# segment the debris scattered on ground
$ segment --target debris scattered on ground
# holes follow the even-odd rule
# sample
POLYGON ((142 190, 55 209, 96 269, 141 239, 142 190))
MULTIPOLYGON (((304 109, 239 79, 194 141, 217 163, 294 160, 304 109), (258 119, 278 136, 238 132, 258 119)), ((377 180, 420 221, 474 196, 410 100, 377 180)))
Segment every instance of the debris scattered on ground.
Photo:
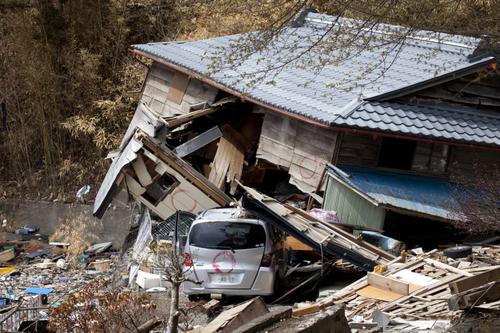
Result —
MULTIPOLYGON (((116 254, 108 246, 106 251, 100 253, 100 259, 96 254, 88 255, 83 253, 69 252, 67 246, 60 247, 59 243, 51 244, 36 239, 24 240, 20 239, 0 242, 0 248, 7 249, 0 254, 4 267, 0 267, 0 331, 14 331, 22 327, 23 323, 31 321, 35 323, 48 319, 51 311, 58 306, 66 299, 97 279, 108 281, 112 280, 112 273, 109 269, 112 263, 117 260, 116 254), (107 263, 108 269, 98 269, 99 263, 107 263), (71 258, 71 266, 65 258, 71 258)), ((39 230, 36 226, 24 227, 33 233, 39 230)), ((11 238, 8 234, 4 239, 11 238)))
POLYGON ((463 309, 487 310, 500 309, 500 289, 498 281, 500 277, 500 246, 473 248, 471 255, 464 258, 452 259, 435 250, 418 255, 408 255, 405 262, 401 256, 390 262, 383 274, 370 273, 346 287, 315 302, 294 310, 294 314, 300 315, 318 312, 336 304, 346 303, 346 316, 352 329, 363 327, 369 328, 375 326, 394 329, 409 326, 421 330, 443 328, 448 328, 465 314, 463 309))

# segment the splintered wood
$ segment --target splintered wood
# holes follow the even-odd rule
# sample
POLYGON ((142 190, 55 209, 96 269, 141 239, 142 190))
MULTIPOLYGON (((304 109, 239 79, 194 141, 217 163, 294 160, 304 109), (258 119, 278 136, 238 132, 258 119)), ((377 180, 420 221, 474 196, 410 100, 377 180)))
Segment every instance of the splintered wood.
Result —
POLYGON ((223 137, 219 140, 217 152, 211 165, 211 170, 209 176, 209 181, 216 185, 219 189, 223 189, 226 182, 230 184, 230 193, 234 195, 237 185, 236 180, 240 180, 244 162, 244 155, 236 146, 223 137))
POLYGON ((388 264, 388 270, 383 274, 377 274, 371 273, 332 295, 320 300, 316 304, 321 309, 340 303, 346 303, 346 316, 349 322, 372 322, 374 318, 374 311, 381 313, 388 319, 419 320, 433 320, 437 319, 450 320, 460 316, 464 309, 474 306, 480 309, 500 309, 500 247, 475 248, 472 256, 451 261, 446 264, 446 257, 440 257, 435 250, 419 256, 409 257, 406 263, 397 262, 401 257, 388 264))

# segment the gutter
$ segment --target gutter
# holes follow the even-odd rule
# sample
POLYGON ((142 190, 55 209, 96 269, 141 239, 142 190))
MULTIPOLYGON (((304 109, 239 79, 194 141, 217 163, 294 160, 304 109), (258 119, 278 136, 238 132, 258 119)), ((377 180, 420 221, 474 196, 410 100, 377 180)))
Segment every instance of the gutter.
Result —
POLYGON ((307 117, 299 115, 271 105, 250 97, 237 91, 232 89, 193 71, 184 68, 161 58, 135 49, 129 50, 132 54, 151 59, 185 75, 195 78, 209 85, 236 96, 240 98, 243 101, 249 102, 271 110, 284 115, 288 117, 293 118, 312 125, 324 128, 330 128, 332 127, 328 124, 313 120, 307 117))

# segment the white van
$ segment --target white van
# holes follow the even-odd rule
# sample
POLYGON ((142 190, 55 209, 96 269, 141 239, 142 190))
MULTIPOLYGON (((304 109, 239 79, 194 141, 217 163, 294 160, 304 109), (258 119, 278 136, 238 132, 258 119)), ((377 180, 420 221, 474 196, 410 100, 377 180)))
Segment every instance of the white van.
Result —
POLYGON ((216 293, 226 295, 251 296, 256 295, 265 296, 274 294, 276 280, 285 274, 286 264, 286 251, 284 245, 285 236, 282 232, 273 228, 270 224, 251 216, 246 212, 243 218, 239 208, 218 208, 208 210, 199 215, 191 226, 184 251, 185 261, 184 265, 188 268, 188 278, 201 284, 184 282, 184 292, 189 296, 216 293))

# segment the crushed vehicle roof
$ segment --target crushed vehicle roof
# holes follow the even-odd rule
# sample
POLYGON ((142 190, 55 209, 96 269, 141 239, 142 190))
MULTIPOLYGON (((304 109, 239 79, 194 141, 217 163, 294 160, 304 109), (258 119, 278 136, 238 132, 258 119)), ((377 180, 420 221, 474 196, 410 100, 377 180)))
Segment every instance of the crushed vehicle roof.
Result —
MULTIPOLYGON (((329 125, 335 124, 339 115, 356 107, 362 99, 379 96, 421 83, 490 61, 494 58, 485 58, 471 63, 470 58, 479 43, 479 39, 456 35, 438 34, 439 41, 429 37, 431 33, 422 31, 414 33, 406 39, 401 47, 396 47, 395 42, 381 43, 385 36, 394 38, 394 31, 406 28, 380 24, 370 30, 362 33, 377 34, 379 40, 369 47, 364 47, 356 56, 348 57, 336 65, 328 64, 318 71, 303 65, 304 59, 299 58, 291 61, 278 70, 268 70, 273 64, 282 62, 287 59, 292 59, 309 48, 316 38, 320 38, 334 23, 349 27, 354 20, 347 19, 337 20, 330 16, 309 12, 302 26, 285 28, 271 47, 253 54, 236 67, 226 68, 211 74, 211 65, 221 48, 229 48, 242 35, 234 35, 204 40, 183 42, 150 43, 131 46, 137 53, 205 77, 215 83, 223 86, 252 100, 329 125), (254 83, 255 78, 252 73, 266 72, 266 79, 254 83), (363 72, 371 66, 375 67, 368 72, 363 72)), ((313 48, 308 53, 309 61, 314 63, 324 58, 325 54, 313 48)), ((332 57, 338 56, 337 52, 331 52, 332 57)), ((352 28, 352 34, 356 33, 358 28, 352 28)))

